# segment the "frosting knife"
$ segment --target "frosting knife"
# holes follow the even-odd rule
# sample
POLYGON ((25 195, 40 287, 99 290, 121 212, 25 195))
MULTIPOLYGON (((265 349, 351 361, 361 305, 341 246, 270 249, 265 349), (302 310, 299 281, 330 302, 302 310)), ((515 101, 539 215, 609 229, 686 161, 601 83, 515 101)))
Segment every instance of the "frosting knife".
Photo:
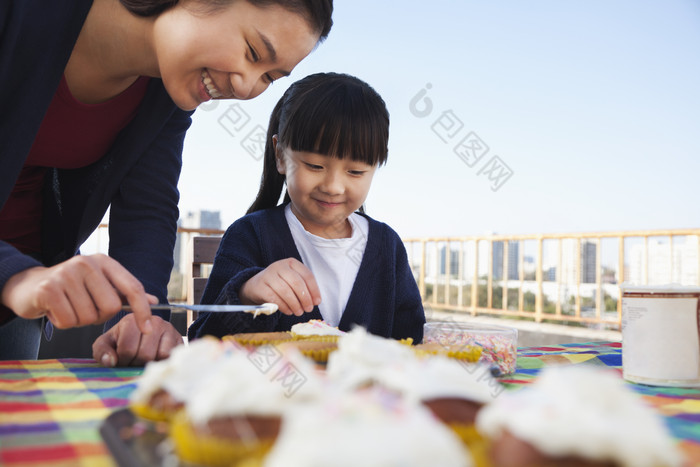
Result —
MULTIPOLYGON (((278 306, 273 303, 265 303, 261 305, 210 305, 188 304, 162 304, 150 305, 151 310, 167 310, 178 313, 185 312, 189 310, 200 312, 244 312, 253 313, 255 317, 260 314, 270 315, 278 310, 278 306)), ((128 305, 124 305, 121 310, 130 311, 133 309, 128 305)))

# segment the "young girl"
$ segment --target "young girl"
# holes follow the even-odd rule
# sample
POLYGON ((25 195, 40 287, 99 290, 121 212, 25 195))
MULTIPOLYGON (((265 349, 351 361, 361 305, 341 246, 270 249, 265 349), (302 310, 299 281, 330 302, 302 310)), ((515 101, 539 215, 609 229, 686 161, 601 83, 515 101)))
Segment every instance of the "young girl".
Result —
POLYGON ((398 235, 388 226, 365 215, 362 208, 376 169, 387 160, 389 116, 383 100, 369 85, 354 77, 335 73, 322 73, 309 76, 293 84, 284 94, 273 111, 269 124, 262 181, 257 198, 246 215, 231 225, 222 239, 201 303, 279 304, 280 313, 256 317, 243 313, 204 313, 189 329, 190 339, 209 334, 219 336, 242 332, 286 331, 297 323, 319 318, 347 332, 356 323, 374 334, 386 337, 421 339, 425 319, 418 288, 410 270, 405 249, 398 235), (287 190, 283 204, 277 206, 285 181, 287 190))

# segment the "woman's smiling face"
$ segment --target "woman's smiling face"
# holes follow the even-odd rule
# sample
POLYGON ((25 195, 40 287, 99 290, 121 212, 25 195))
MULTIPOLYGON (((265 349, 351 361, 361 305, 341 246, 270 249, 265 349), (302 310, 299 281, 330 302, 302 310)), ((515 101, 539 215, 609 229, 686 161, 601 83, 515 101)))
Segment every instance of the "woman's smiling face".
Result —
POLYGON ((160 74, 167 91, 177 106, 184 110, 194 110, 198 105, 211 99, 250 99, 260 94, 275 80, 289 74, 296 65, 313 50, 320 37, 300 14, 293 13, 276 4, 264 7, 257 7, 244 0, 234 0, 228 5, 212 11, 203 11, 203 3, 195 0, 186 0, 162 14, 155 20, 153 38, 160 74))

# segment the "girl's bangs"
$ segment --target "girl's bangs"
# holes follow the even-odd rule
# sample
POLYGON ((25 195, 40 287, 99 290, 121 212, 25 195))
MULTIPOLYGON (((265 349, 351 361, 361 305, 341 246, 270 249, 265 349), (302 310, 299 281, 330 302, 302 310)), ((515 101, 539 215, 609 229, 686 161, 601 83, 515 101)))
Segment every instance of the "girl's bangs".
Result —
POLYGON ((315 96, 312 103, 307 102, 296 109, 295 115, 289 115, 285 133, 280 138, 284 145, 295 151, 312 152, 342 159, 346 158, 371 165, 382 165, 387 161, 388 147, 387 148, 389 119, 384 103, 379 96, 365 93, 359 87, 339 86, 315 96))

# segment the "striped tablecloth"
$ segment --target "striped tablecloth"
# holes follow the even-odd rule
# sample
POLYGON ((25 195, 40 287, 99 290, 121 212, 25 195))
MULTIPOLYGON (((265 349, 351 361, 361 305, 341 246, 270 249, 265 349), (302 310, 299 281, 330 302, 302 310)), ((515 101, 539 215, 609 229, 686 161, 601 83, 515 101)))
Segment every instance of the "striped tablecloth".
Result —
MULTIPOLYGON (((108 466, 115 465, 98 431, 105 418, 114 410, 125 406, 129 395, 134 387, 134 379, 141 374, 142 368, 112 369, 102 368, 90 360, 65 359, 15 362, 10 361, 0 362, 0 466, 32 466, 42 465, 63 466, 108 466)), ((501 381, 512 390, 532 381, 543 366, 565 364, 594 364, 621 370, 621 347, 619 343, 588 343, 541 347, 520 348, 518 352, 518 370, 501 381)), ((700 389, 677 389, 630 385, 663 415, 673 435, 686 455, 689 465, 700 465, 700 389)))
POLYGON ((0 361, 0 466, 35 466, 42 465, 63 466, 110 466, 115 465, 98 431, 100 424, 115 409, 126 405, 129 394, 135 388, 134 379, 142 373, 143 368, 126 368, 118 369, 102 368, 92 360, 78 359, 19 361, 0 361))

